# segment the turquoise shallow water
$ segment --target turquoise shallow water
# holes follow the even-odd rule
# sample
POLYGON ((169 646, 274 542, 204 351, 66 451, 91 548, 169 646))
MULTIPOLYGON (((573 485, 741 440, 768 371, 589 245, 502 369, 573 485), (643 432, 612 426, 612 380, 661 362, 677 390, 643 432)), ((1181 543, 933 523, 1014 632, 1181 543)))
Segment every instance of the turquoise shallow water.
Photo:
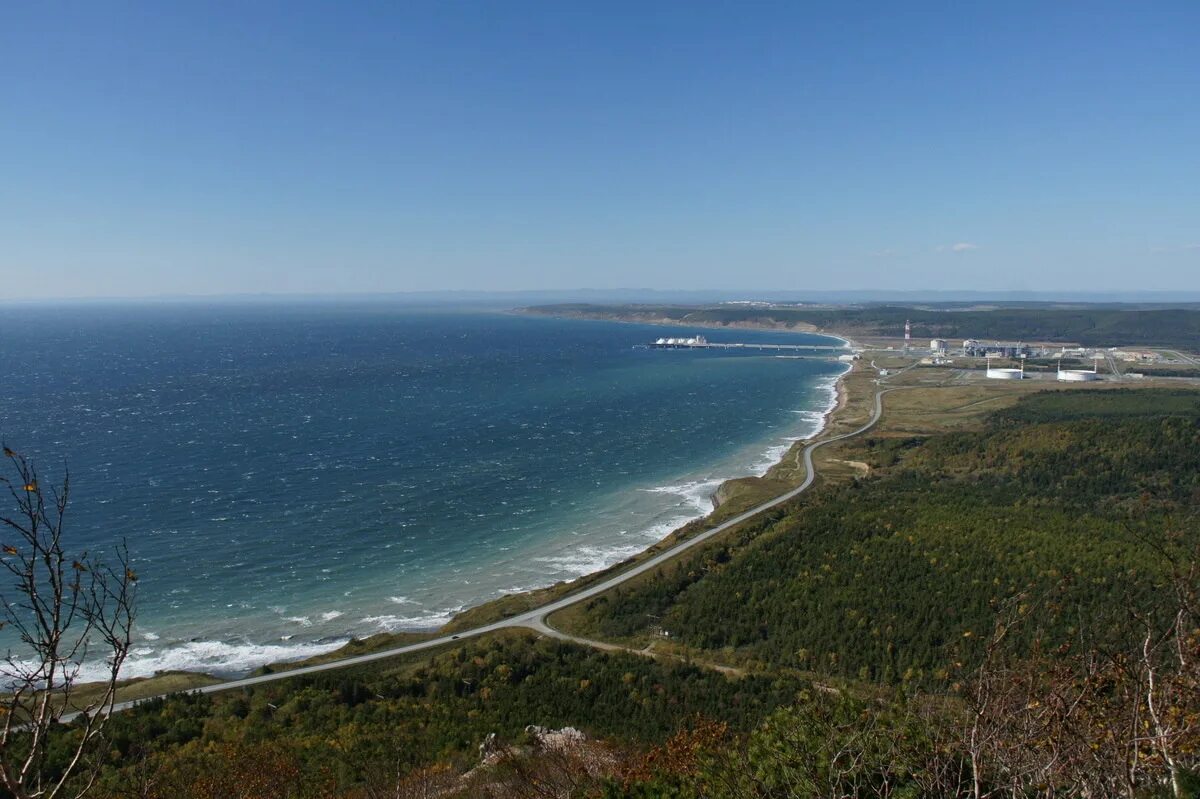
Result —
POLYGON ((659 336, 704 333, 712 340, 838 343, 825 337, 743 331, 709 331, 524 317, 481 311, 422 310, 381 304, 12 307, 0 311, 0 434, 52 476, 68 461, 74 486, 71 537, 80 547, 104 549, 125 536, 142 574, 137 648, 126 671, 132 676, 167 668, 200 668, 227 674, 335 647, 351 635, 434 626, 461 609, 499 595, 573 577, 619 561, 710 508, 708 498, 722 478, 764 471, 791 441, 815 430, 844 366, 825 360, 639 348, 659 336))

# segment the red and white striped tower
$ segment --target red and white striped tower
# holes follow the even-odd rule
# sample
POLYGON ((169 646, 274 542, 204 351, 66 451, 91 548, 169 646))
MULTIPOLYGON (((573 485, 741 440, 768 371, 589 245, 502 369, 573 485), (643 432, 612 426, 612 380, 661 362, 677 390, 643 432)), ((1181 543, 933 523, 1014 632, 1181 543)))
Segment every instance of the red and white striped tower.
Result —
POLYGON ((911 343, 911 324, 909 320, 906 320, 904 331, 904 342, 905 340, 904 348, 906 352, 910 349, 911 343))

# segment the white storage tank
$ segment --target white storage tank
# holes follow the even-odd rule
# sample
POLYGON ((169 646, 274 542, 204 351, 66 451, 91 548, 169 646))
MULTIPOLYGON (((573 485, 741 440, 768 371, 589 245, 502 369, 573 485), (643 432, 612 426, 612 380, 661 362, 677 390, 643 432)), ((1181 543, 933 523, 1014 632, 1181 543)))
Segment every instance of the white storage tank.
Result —
POLYGON ((1024 362, 1022 359, 1020 368, 993 368, 990 363, 990 358, 986 363, 986 377, 990 379, 1013 380, 1021 380, 1024 376, 1024 362))
POLYGON ((1062 382, 1087 382, 1096 381, 1101 378, 1096 372, 1088 370, 1064 370, 1060 369, 1057 374, 1057 379, 1062 382))

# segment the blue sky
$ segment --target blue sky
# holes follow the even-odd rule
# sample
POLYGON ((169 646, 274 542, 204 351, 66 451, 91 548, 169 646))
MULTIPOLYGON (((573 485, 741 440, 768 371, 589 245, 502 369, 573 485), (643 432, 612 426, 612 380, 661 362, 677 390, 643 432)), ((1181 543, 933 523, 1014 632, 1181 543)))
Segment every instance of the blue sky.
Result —
POLYGON ((0 297, 619 287, 763 290, 905 288, 1053 290, 1200 289, 1200 3, 539 3, 513 2, 368 3, 12 3, 0 26, 0 297))

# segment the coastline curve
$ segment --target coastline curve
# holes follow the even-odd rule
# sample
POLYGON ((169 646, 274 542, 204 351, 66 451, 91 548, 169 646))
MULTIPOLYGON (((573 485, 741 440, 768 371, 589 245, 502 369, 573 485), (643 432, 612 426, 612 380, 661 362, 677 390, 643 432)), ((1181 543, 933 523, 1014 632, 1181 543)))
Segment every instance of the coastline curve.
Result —
MULTIPOLYGON (((880 387, 874 394, 872 414, 867 422, 855 430, 808 444, 802 453, 806 476, 800 485, 772 499, 759 504, 715 526, 677 544, 605 580, 531 610, 494 622, 402 646, 314 665, 299 667, 291 670, 237 679, 195 689, 192 693, 215 693, 258 685, 283 679, 356 666, 450 644, 456 641, 510 628, 523 628, 541 632, 554 629, 546 622, 549 615, 610 590, 635 577, 660 566, 681 554, 758 515, 793 499, 809 489, 817 479, 812 454, 823 446, 860 435, 874 427, 882 416, 884 395, 904 387, 884 387, 885 380, 875 380, 880 387)), ((113 713, 129 709, 142 702, 161 697, 148 697, 114 704, 106 712, 113 713)), ((65 716, 64 723, 74 716, 65 716)))

